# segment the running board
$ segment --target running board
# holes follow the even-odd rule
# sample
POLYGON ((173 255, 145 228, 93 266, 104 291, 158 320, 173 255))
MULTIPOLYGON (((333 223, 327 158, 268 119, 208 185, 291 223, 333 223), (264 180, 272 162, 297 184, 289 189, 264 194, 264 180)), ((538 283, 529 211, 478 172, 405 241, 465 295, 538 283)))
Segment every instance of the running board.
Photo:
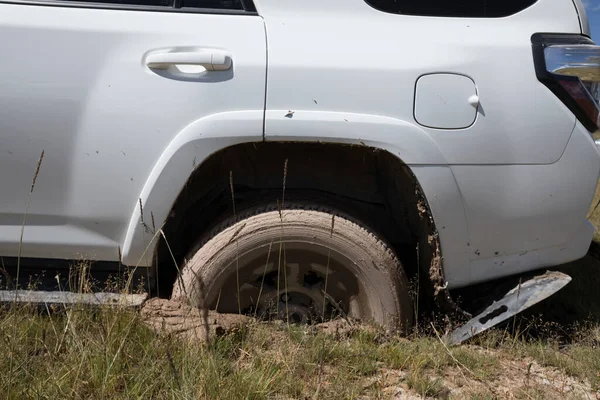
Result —
POLYGON ((95 293, 78 293, 62 291, 40 291, 20 290, 16 291, 4 290, 0 290, 0 303, 11 303, 15 302, 21 304, 25 303, 35 305, 77 305, 100 306, 107 305, 127 307, 140 307, 148 297, 148 293, 138 294, 130 294, 108 293, 101 292, 95 293))
POLYGON ((457 345, 534 305, 547 298, 561 289, 571 281, 571 277, 563 273, 549 271, 544 274, 533 278, 523 283, 521 283, 511 290, 500 300, 494 302, 481 313, 467 322, 467 323, 451 332, 447 340, 448 345, 457 345))

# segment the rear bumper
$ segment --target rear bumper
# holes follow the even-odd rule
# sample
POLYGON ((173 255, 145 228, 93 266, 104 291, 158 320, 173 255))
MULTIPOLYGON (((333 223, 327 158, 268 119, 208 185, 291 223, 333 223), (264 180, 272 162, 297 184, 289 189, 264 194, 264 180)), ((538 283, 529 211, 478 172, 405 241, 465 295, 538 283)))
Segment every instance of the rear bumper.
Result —
MULTIPOLYGON (((585 219, 593 198, 600 173, 600 152, 587 130, 577 122, 566 149, 560 159, 552 164, 544 165, 468 166, 452 166, 452 171, 460 189, 466 215, 469 240, 467 246, 470 262, 470 276, 457 281, 447 277, 452 287, 458 287, 573 261, 582 257, 587 253, 595 228, 585 219)), ((445 238, 441 235, 442 247, 445 238)))
POLYGON ((584 221, 567 241, 557 246, 527 250, 517 254, 511 254, 491 259, 471 261, 471 275, 472 283, 476 283, 486 281, 492 279, 522 273, 541 268, 554 266, 566 263, 582 258, 588 251, 594 232, 594 227, 588 221, 584 221))

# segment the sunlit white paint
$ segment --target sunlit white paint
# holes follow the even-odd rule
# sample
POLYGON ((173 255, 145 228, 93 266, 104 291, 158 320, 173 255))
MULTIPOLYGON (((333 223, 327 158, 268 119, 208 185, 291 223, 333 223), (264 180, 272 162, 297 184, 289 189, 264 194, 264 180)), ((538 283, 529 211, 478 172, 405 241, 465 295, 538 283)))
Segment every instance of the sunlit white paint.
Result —
MULTIPOLYGON (((260 16, 185 14, 0 4, 0 33, 8 40, 0 41, 0 51, 5 55, 0 66, 0 256, 17 255, 20 229, 37 160, 42 150, 46 151, 32 199, 23 244, 23 257, 117 259, 120 246, 126 265, 150 265, 150 234, 144 228, 139 204, 141 200, 147 225, 151 214, 160 228, 190 173, 213 153, 237 143, 262 141, 314 141, 362 144, 391 152, 409 165, 424 190, 440 235, 445 272, 451 288, 580 257, 592 238, 585 216, 600 171, 600 156, 593 142, 568 109, 535 78, 530 37, 535 32, 581 33, 580 23, 574 3, 562 0, 542 0, 514 16, 497 19, 436 18, 385 14, 369 7, 363 0, 255 0, 260 16), (415 118, 415 91, 419 77, 429 74, 457 74, 473 82, 478 104, 470 94, 459 105, 460 111, 476 116, 471 124, 447 129, 450 118, 420 107, 435 124, 418 124, 415 118), (164 51, 184 54, 167 60, 164 51)), ((453 92, 450 80, 441 80, 440 91, 453 92)))

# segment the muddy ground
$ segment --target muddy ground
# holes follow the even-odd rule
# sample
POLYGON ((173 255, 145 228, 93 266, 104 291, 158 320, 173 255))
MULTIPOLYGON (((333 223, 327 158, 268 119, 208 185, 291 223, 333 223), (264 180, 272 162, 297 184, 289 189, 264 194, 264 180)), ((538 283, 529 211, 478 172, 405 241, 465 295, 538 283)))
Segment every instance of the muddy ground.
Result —
MULTIPOLYGON (((462 345, 486 355, 498 363, 499 372, 488 379, 482 379, 477 373, 457 361, 456 365, 444 369, 443 373, 428 373, 427 379, 437 388, 433 397, 440 398, 567 398, 600 399, 600 391, 596 390, 589 381, 570 375, 562 369, 542 365, 532 357, 516 357, 505 352, 501 349, 495 350, 468 342, 462 345)), ((499 331, 526 324, 530 338, 553 339, 566 346, 574 340, 571 336, 583 325, 599 327, 600 320, 600 247, 594 244, 587 256, 581 260, 554 269, 569 274, 573 279, 565 288, 551 297, 498 327, 499 331)), ((151 299, 145 303, 141 311, 144 321, 158 333, 174 335, 183 339, 204 341, 207 336, 212 339, 258 323, 251 318, 238 315, 223 315, 211 311, 205 316, 197 309, 164 299, 151 299)), ((399 399, 424 398, 406 384, 406 372, 401 369, 390 369, 382 366, 378 374, 365 380, 365 386, 377 385, 383 397, 399 399)), ((342 341, 364 327, 352 326, 342 320, 317 325, 306 329, 332 335, 342 341)), ((600 346, 600 328, 596 328, 596 340, 600 346)))

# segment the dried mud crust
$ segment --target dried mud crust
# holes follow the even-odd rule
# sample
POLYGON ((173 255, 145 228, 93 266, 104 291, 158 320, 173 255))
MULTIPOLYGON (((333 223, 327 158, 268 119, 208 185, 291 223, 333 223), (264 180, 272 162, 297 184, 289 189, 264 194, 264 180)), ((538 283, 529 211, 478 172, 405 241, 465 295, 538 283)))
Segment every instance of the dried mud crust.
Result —
POLYGON ((318 242, 333 250, 345 255, 353 261, 353 265, 348 266, 365 285, 365 292, 369 292, 369 300, 373 320, 392 329, 410 323, 412 310, 405 273, 398 259, 390 247, 365 227, 334 210, 302 205, 287 206, 281 213, 269 207, 257 207, 225 222, 215 229, 208 240, 204 239, 188 255, 186 263, 174 285, 172 299, 176 301, 197 304, 204 304, 204 299, 210 305, 213 285, 223 273, 222 266, 235 264, 234 259, 244 250, 271 243, 276 244, 283 236, 284 240, 299 240, 307 242, 318 242))
POLYGON ((198 309, 182 303, 170 301, 166 299, 154 298, 147 301, 141 309, 140 313, 143 321, 147 325, 157 332, 164 334, 170 334, 181 338, 205 341, 207 330, 210 337, 221 336, 226 335, 249 325, 253 318, 237 314, 222 314, 210 311, 205 315, 198 309))
POLYGON ((470 314, 460 308, 455 302, 450 295, 443 270, 443 260, 438 232, 435 228, 434 222, 425 198, 421 191, 417 189, 417 209, 420 220, 427 228, 421 233, 427 237, 421 237, 420 243, 424 245, 420 256, 423 262, 427 267, 429 281, 432 285, 433 297, 445 312, 453 314, 460 320, 466 320, 472 317, 470 314))
MULTIPOLYGON (((201 310, 183 303, 159 298, 154 298, 145 302, 140 312, 143 322, 157 333, 175 336, 184 339, 205 341, 207 330, 210 338, 226 335, 252 325, 257 322, 253 317, 237 314, 226 314, 213 311, 205 313, 201 310)), ((346 339, 356 332, 361 331, 375 331, 376 328, 357 324, 341 319, 338 319, 317 324, 312 327, 313 332, 320 332, 341 339, 346 339)))

